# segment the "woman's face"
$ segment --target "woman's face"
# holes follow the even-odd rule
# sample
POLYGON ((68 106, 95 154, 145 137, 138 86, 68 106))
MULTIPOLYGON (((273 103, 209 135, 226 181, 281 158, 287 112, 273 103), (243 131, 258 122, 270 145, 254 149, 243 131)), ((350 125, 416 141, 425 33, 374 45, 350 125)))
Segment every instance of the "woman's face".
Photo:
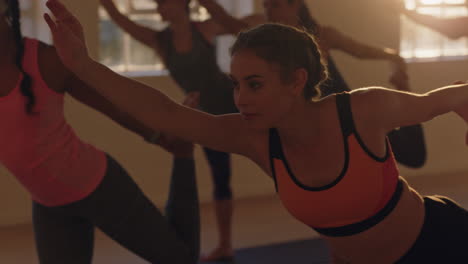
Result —
POLYGON ((268 62, 257 56, 253 51, 247 50, 242 50, 235 53, 232 58, 231 65, 231 72, 230 76, 234 85, 234 97, 236 105, 240 113, 249 124, 249 126, 255 129, 264 130, 273 127, 286 118, 293 106, 299 95, 302 99, 302 95, 297 92, 293 81, 289 84, 284 82, 281 78, 281 73, 279 65, 268 62))

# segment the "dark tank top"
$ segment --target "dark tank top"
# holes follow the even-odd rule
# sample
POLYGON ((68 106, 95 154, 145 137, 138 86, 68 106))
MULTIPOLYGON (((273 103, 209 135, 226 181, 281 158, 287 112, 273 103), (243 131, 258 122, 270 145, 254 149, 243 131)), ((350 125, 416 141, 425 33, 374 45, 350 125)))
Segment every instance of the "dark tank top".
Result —
POLYGON ((177 53, 172 40, 172 32, 169 28, 158 34, 158 39, 165 55, 164 62, 171 76, 180 87, 187 93, 195 91, 200 91, 200 108, 204 111, 213 114, 224 114, 237 112, 236 108, 234 104, 233 95, 232 83, 228 76, 221 70, 217 63, 215 46, 208 42, 197 28, 195 24, 192 24, 192 50, 186 53, 177 53))

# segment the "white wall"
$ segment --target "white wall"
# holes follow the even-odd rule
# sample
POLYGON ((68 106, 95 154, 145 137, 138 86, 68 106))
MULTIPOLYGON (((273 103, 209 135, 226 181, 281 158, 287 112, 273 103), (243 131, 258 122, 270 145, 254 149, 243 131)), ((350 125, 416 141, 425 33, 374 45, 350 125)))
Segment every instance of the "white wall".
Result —
MULTIPOLYGON (((146 144, 142 140, 117 126, 99 114, 71 100, 67 100, 67 117, 80 136, 108 152, 123 164, 152 200, 161 206, 166 199, 171 163, 171 157, 157 148, 146 144)), ((399 43, 398 16, 388 10, 388 0, 308 0, 313 12, 321 23, 335 26, 339 29, 367 43, 397 48, 399 43)), ((467 152, 463 144, 466 126, 453 115, 446 115, 425 124, 429 155, 428 164, 421 170, 400 169, 403 175, 414 177, 422 177, 427 174, 434 174, 467 171, 468 167, 466 160, 467 152)), ((466 79, 466 69, 468 69, 468 61, 448 61, 444 62, 409 64, 412 88, 417 92, 424 92, 458 79, 466 79)), ((0 202, 0 225, 23 223, 30 221, 30 202, 26 193, 10 174, 0 168, 1 183, 0 188, 1 197, 0 202)), ((352 87, 358 87, 370 85, 388 85, 387 81, 389 70, 387 63, 383 62, 360 61, 339 53, 333 53, 339 67, 352 87)), ((240 157, 235 157, 233 167, 233 185, 236 198, 274 193, 273 184, 263 173, 250 162, 240 157)), ((64 0, 79 16, 85 27, 91 52, 95 57, 97 54, 97 32, 96 0, 81 1, 64 0)), ((208 167, 203 155, 197 149, 197 171, 201 201, 211 200, 211 181, 208 167)), ((164 91, 177 100, 182 98, 181 92, 168 77, 152 77, 137 79, 164 91)), ((257 0, 257 8, 261 7, 260 0, 257 0)))

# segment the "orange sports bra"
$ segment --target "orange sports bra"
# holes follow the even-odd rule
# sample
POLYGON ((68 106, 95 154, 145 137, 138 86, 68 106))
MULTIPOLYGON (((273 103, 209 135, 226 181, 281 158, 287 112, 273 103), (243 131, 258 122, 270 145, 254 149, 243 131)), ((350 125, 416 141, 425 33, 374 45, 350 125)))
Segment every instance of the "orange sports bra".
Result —
POLYGON ((278 131, 274 128, 270 129, 269 142, 271 167, 277 191, 283 204, 292 215, 305 224, 313 228, 324 236, 347 236, 363 232, 380 222, 391 212, 398 202, 402 192, 402 184, 399 178, 399 172, 390 146, 387 139, 387 148, 385 157, 380 158, 370 152, 361 139, 355 128, 350 103, 350 94, 346 92, 336 95, 336 103, 343 137, 345 156, 345 164, 340 175, 331 183, 322 187, 309 187, 299 182, 290 169, 282 148, 281 141, 278 131))

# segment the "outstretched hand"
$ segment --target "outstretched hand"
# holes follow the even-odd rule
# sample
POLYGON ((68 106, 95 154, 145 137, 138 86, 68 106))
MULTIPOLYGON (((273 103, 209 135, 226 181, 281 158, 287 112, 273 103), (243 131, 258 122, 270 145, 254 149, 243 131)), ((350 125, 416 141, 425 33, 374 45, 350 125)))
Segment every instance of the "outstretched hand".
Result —
POLYGON ((86 63, 89 57, 85 41, 84 32, 82 26, 76 17, 58 0, 48 0, 46 5, 55 18, 55 20, 48 14, 44 14, 44 18, 50 29, 52 34, 55 47, 62 62, 69 70, 80 76, 80 73, 84 71, 86 63))

